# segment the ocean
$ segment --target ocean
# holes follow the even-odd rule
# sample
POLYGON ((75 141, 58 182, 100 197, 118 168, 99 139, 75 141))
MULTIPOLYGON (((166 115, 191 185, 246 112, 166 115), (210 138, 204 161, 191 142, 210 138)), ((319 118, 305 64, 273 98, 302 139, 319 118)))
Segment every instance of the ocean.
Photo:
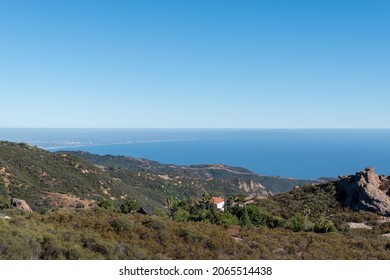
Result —
POLYGON ((208 163, 221 163, 234 166, 240 166, 259 174, 306 179, 315 179, 321 177, 336 177, 340 175, 351 174, 368 166, 373 166, 379 174, 390 174, 390 130, 324 129, 247 129, 243 130, 233 129, 0 129, 0 140, 23 142, 51 151, 66 150, 80 150, 98 154, 124 155, 139 158, 144 158, 172 164, 185 165, 208 163))

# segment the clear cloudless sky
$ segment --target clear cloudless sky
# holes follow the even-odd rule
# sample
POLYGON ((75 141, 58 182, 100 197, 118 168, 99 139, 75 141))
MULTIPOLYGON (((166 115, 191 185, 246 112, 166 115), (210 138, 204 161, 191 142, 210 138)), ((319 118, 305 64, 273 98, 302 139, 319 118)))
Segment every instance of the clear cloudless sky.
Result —
POLYGON ((38 127, 61 128, 71 127, 112 128, 390 128, 390 1, 386 0, 170 0, 33 0, 0 0, 0 127, 38 127))

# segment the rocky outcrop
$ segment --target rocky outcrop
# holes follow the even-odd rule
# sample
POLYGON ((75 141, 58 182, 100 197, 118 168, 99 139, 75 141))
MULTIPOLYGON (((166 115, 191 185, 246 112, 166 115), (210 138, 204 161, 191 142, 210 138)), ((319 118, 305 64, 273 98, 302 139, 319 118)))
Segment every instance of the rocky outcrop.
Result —
POLYGON ((249 182, 241 181, 239 181, 239 189, 244 192, 254 194, 258 196, 269 197, 272 193, 263 186, 262 184, 254 182, 255 181, 250 180, 249 182))
POLYGON ((354 175, 346 176, 340 176, 336 182, 337 192, 343 205, 354 210, 364 210, 374 212, 384 216, 390 216, 390 198, 389 194, 390 178, 385 176, 380 176, 375 173, 373 168, 369 167, 362 171, 358 172, 354 175))
POLYGON ((14 198, 13 198, 11 202, 11 206, 17 209, 19 209, 28 212, 32 212, 32 210, 28 204, 27 204, 25 200, 14 198))

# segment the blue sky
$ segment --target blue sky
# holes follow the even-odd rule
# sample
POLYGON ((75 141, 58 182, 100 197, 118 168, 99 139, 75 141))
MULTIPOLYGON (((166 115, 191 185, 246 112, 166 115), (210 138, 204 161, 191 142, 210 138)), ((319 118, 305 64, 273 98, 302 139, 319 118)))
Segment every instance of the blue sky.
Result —
POLYGON ((368 0, 284 0, 252 1, 246 0, 168 1, 134 0, 122 1, 82 0, 34 1, 0 0, 0 127, 22 127, 165 128, 390 128, 390 1, 368 0))

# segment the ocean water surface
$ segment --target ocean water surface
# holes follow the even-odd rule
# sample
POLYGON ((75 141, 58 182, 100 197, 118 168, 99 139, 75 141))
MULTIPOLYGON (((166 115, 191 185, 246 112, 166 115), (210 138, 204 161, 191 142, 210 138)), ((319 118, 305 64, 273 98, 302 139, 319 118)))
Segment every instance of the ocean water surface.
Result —
POLYGON ((51 151, 66 150, 81 150, 102 155, 109 154, 151 159, 164 163, 170 163, 184 165, 207 163, 220 163, 244 167, 259 174, 299 178, 314 179, 320 177, 336 177, 340 175, 353 173, 367 166, 373 166, 379 174, 390 174, 390 130, 360 130, 348 129, 344 130, 318 129, 299 129, 295 130, 281 129, 254 130, 202 129, 0 129, 0 139, 19 142, 25 142, 51 151))

